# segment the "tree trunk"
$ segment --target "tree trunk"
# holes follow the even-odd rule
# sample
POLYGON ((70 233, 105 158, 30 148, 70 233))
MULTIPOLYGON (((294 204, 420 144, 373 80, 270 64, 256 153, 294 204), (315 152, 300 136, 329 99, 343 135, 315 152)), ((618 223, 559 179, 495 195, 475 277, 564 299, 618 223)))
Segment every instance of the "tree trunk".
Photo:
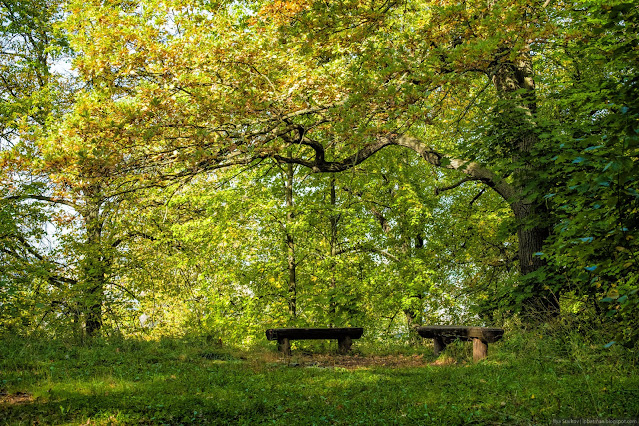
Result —
POLYGON ((286 218, 287 226, 286 235, 287 257, 287 265, 289 278, 288 289, 288 303, 289 313, 292 319, 295 319, 297 315, 297 299, 296 266, 295 239, 291 232, 291 228, 294 216, 293 210, 294 202, 293 195, 294 197, 293 187, 294 169, 293 164, 288 163, 286 170, 286 182, 285 187, 286 205, 288 210, 286 218))
MULTIPOLYGON (((411 295, 411 298, 415 298, 419 300, 418 308, 416 309, 412 306, 404 309, 404 312, 407 322, 409 333, 411 337, 416 336, 416 328, 422 325, 423 319, 423 305, 422 300, 424 295, 420 293, 415 293, 411 295)), ((422 235, 418 233, 414 238, 415 246, 416 251, 424 248, 424 239, 422 235)))
POLYGON ((82 266, 81 288, 83 291, 81 304, 85 323, 85 335, 90 338, 96 335, 102 327, 103 321, 103 316, 102 307, 104 300, 104 292, 106 288, 109 264, 108 256, 103 252, 102 241, 102 226, 100 218, 100 209, 98 204, 91 206, 84 215, 87 236, 84 247, 82 266))
POLYGON ((531 296, 524 300, 523 309, 525 314, 545 317, 554 316, 559 313, 559 305, 556 296, 546 289, 543 280, 528 275, 547 265, 546 261, 536 254, 543 251, 544 240, 550 235, 546 206, 529 201, 527 185, 534 179, 539 171, 535 166, 531 158, 532 150, 538 142, 536 119, 536 101, 531 58, 526 56, 516 61, 502 63, 493 71, 492 80, 500 98, 501 116, 497 126, 501 128, 505 139, 510 146, 505 146, 512 151, 515 168, 513 172, 513 184, 515 199, 511 200, 511 207, 516 220, 519 246, 518 251, 522 286, 531 286, 531 296))
POLYGON ((331 214, 329 218, 330 224, 330 247, 331 269, 331 273, 330 290, 332 294, 329 310, 333 317, 331 320, 331 325, 334 325, 337 311, 337 305, 334 299, 335 294, 335 290, 337 286, 336 279, 336 270, 337 264, 336 260, 337 252, 337 241, 338 223, 340 218, 338 214, 335 213, 337 203, 336 194, 336 179, 332 175, 330 183, 330 192, 331 214))
POLYGON ((85 327, 87 337, 94 337, 98 333, 102 326, 102 312, 103 286, 97 286, 89 290, 88 303, 85 309, 85 327))

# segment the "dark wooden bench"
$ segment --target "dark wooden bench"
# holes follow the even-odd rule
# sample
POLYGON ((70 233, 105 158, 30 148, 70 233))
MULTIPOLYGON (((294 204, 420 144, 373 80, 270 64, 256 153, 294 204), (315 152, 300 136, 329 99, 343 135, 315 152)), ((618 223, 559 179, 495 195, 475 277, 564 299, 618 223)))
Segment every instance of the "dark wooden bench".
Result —
POLYGON ((338 351, 343 354, 348 352, 351 347, 353 339, 359 339, 363 333, 363 328, 281 328, 277 329, 270 329, 266 330, 266 336, 268 340, 278 340, 278 350, 287 355, 291 355, 290 340, 323 339, 338 339, 338 351))
POLYGON ((434 339, 434 352, 436 356, 450 343, 456 340, 469 341, 473 340, 473 359, 477 361, 486 357, 488 349, 488 343, 493 343, 501 339, 505 331, 500 328, 464 326, 423 326, 417 328, 417 332, 421 337, 434 339))

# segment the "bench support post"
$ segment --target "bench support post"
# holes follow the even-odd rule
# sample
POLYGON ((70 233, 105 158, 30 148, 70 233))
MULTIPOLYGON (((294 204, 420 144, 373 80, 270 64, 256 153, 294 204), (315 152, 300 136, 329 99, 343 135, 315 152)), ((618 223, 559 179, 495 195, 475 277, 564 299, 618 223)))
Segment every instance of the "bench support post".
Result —
POLYGON ((484 358, 486 358, 488 351, 488 344, 480 339, 478 338, 473 338, 473 359, 475 362, 480 360, 484 358))
POLYGON ((433 338, 434 350, 434 355, 437 356, 445 349, 446 345, 446 344, 443 337, 439 336, 433 338))
POLYGON ((282 352, 285 355, 290 356, 291 354, 291 349, 290 342, 289 338, 278 338, 278 351, 282 352))
POLYGON ((351 337, 347 335, 341 338, 338 338, 338 352, 341 354, 345 354, 349 352, 351 348, 352 342, 352 341, 351 337))

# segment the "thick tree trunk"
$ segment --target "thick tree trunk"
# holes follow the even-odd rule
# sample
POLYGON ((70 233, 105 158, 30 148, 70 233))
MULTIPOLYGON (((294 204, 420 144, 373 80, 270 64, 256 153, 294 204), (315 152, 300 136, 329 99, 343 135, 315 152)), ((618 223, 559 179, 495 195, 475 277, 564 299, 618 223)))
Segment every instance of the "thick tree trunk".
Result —
MULTIPOLYGON (((546 265, 546 262, 539 256, 534 254, 541 252, 543 248, 543 244, 548 235, 548 228, 539 226, 528 227, 523 224, 519 224, 517 233, 519 245, 518 254, 521 275, 526 275, 533 272, 546 265)), ((515 214, 516 219, 520 222, 530 218, 534 214, 530 211, 533 207, 529 205, 524 208, 528 212, 524 213, 515 214)))
POLYGON ((80 305, 82 310, 81 314, 84 318, 84 330, 86 337, 90 338, 96 335, 102 327, 103 319, 102 307, 104 299, 104 291, 106 286, 107 276, 105 262, 96 246, 89 244, 83 264, 83 278, 81 281, 81 288, 83 292, 80 296, 81 300, 80 305))
POLYGON ((88 301, 85 311, 85 327, 87 337, 92 337, 96 335, 102 327, 102 303, 104 287, 102 286, 97 286, 89 290, 88 301))
POLYGON ((515 204, 513 208, 518 225, 518 240, 519 244, 518 253, 520 268, 520 273, 522 277, 520 285, 530 287, 529 291, 531 295, 524 300, 523 313, 529 319, 544 319, 558 315, 560 310, 558 296, 551 292, 542 278, 528 275, 548 265, 537 253, 542 252, 545 239, 549 236, 549 230, 547 226, 539 225, 528 225, 531 220, 535 221, 542 220, 547 212, 542 207, 520 202, 515 204))
POLYGON ((498 126, 502 126, 503 133, 509 137, 507 149, 512 150, 515 167, 513 174, 514 199, 510 201, 517 224, 517 232, 519 244, 518 254, 523 286, 530 286, 530 296, 524 300, 524 314, 542 319, 559 313, 559 305, 556 296, 551 293, 540 278, 528 275, 547 265, 544 259, 535 253, 543 251, 544 240, 551 234, 547 220, 547 210, 545 206, 528 201, 527 184, 537 177, 539 171, 531 160, 531 153, 538 141, 535 117, 536 107, 531 57, 524 57, 517 61, 501 63, 493 72, 493 82, 501 101, 502 117, 498 126))
POLYGON ((103 324, 103 314, 102 307, 104 300, 104 292, 106 287, 109 265, 108 258, 103 251, 102 242, 102 225, 100 219, 100 210, 98 205, 94 205, 85 212, 84 216, 87 235, 84 249, 82 267, 81 287, 83 291, 81 304, 84 318, 85 332, 86 336, 90 338, 98 334, 103 324))

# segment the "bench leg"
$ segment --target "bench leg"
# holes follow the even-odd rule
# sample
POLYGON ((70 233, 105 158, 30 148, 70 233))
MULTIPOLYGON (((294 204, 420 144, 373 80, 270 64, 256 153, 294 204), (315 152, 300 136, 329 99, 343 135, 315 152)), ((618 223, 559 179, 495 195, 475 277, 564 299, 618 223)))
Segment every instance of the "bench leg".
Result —
POLYGON ((282 352, 285 355, 289 356, 291 355, 291 351, 290 342, 288 338, 279 338, 278 341, 278 351, 282 352))
POLYGON ((344 336, 346 337, 338 338, 338 352, 341 354, 345 354, 350 351, 352 344, 352 340, 350 336, 344 336))
POLYGON ((474 338, 473 341, 473 359, 474 361, 478 361, 486 357, 488 351, 488 347, 487 343, 478 338, 474 338))
POLYGON ((435 337, 433 338, 434 348, 434 355, 437 356, 445 349, 446 345, 445 341, 444 341, 443 337, 435 337))

